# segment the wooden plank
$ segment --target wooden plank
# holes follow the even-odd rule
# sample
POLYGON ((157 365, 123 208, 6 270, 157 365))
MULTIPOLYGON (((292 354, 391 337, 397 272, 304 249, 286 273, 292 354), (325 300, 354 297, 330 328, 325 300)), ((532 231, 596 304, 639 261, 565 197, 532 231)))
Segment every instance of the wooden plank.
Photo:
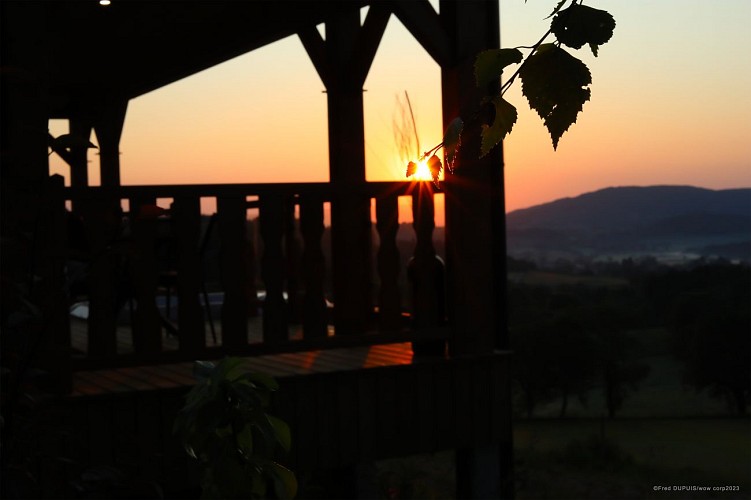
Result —
POLYGON ((471 386, 471 390, 472 442, 476 445, 483 445, 491 442, 491 401, 493 397, 493 389, 491 372, 490 368, 492 363, 492 359, 485 358, 470 365, 471 386))
POLYGON ((421 416, 418 412, 418 394, 421 389, 418 385, 417 370, 413 367, 401 367, 393 371, 398 381, 397 396, 397 405, 396 434, 399 438, 396 443, 396 447, 391 452, 396 456, 405 456, 419 452, 418 442, 419 428, 427 422, 423 421, 430 418, 429 414, 421 416))
POLYGON ((106 402, 94 400, 90 400, 87 405, 87 443, 89 451, 87 464, 112 465, 113 461, 113 445, 112 441, 113 431, 112 415, 110 406, 106 402))
POLYGON ((471 445, 472 441, 474 418, 472 396, 472 376, 471 367, 467 362, 453 364, 453 376, 455 409, 454 432, 456 447, 466 447, 471 445))
POLYGON ((338 449, 338 464, 343 467, 357 463, 359 443, 358 428, 358 411, 357 402, 358 390, 357 377, 350 374, 342 374, 333 381, 332 392, 336 392, 336 407, 331 409, 337 413, 338 424, 336 428, 338 432, 337 440, 339 444, 338 449))
POLYGON ((377 399, 378 389, 377 374, 371 371, 364 371, 359 373, 357 378, 358 382, 356 403, 358 407, 358 431, 359 457, 362 462, 373 460, 377 455, 378 425, 378 408, 377 399))
POLYGON ((398 447, 398 438, 397 431, 398 427, 397 396, 397 392, 399 389, 399 383, 396 376, 392 370, 379 370, 377 381, 377 413, 378 411, 376 452, 378 457, 385 457, 389 455, 390 451, 398 447))
POLYGON ((135 399, 136 423, 136 439, 139 452, 138 462, 140 467, 139 476, 147 480, 158 480, 163 476, 161 455, 163 447, 162 440, 162 417, 158 392, 140 392, 135 399))
POLYGON ((456 413, 454 393, 455 390, 452 378, 452 371, 449 363, 437 364, 433 366, 434 393, 438 395, 433 401, 434 407, 433 415, 434 415, 435 441, 437 449, 445 449, 453 447, 455 431, 455 411, 456 413))
POLYGON ((319 464, 319 455, 320 449, 318 436, 319 416, 324 408, 319 409, 319 405, 323 405, 323 402, 318 400, 312 377, 301 377, 296 380, 297 388, 296 393, 297 399, 295 413, 294 426, 297 430, 296 460, 298 465, 305 470, 311 470, 319 464))
POLYGON ((133 438, 136 434, 136 418, 134 404, 134 400, 130 398, 119 398, 111 402, 113 423, 113 445, 114 455, 113 460, 115 466, 124 470, 131 474, 136 473, 138 468, 138 455, 137 442, 133 438))
POLYGON ((339 435, 338 428, 340 417, 335 410, 338 406, 337 401, 337 395, 334 384, 332 383, 335 379, 330 376, 324 376, 320 375, 314 377, 313 388, 317 402, 317 413, 318 431, 317 442, 319 449, 318 460, 318 464, 320 468, 335 467, 338 465, 338 450, 341 445, 338 439, 339 435))
POLYGON ((434 411, 436 398, 446 397, 446 393, 441 393, 435 385, 433 377, 433 370, 432 366, 424 366, 416 371, 416 414, 422 418, 416 431, 418 448, 423 452, 432 452, 437 451, 435 440, 437 432, 435 424, 434 411))

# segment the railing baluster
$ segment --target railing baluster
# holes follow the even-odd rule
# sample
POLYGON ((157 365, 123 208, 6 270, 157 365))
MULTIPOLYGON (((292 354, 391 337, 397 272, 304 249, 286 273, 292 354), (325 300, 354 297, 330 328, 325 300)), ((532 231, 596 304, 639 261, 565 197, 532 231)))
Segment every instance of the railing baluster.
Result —
POLYGON ((136 306, 134 314, 133 333, 133 345, 135 353, 150 353, 162 351, 162 338, 161 317, 156 304, 156 293, 158 285, 158 267, 155 253, 157 241, 157 214, 155 209, 156 201, 154 197, 143 197, 130 199, 132 237, 134 250, 130 258, 131 270, 136 306))
POLYGON ((292 323, 299 324, 301 319, 301 313, 300 278, 301 252, 295 218, 295 205, 293 196, 288 196, 285 201, 284 226, 284 244, 286 260, 286 276, 288 300, 289 320, 292 323))
POLYGON ((398 197, 392 195, 376 199, 376 227, 379 235, 380 243, 377 255, 377 270, 380 281, 379 302, 379 329, 384 330, 395 330, 401 326, 401 299, 398 285, 399 267, 399 252, 396 243, 396 237, 398 229, 398 197))
MULTIPOLYGON (((177 258, 178 330, 180 350, 198 355, 206 345, 204 316, 199 299, 200 289, 203 278, 203 267, 198 248, 201 228, 200 201, 198 197, 177 197, 172 206, 172 213, 178 253, 177 258)), ((210 307, 209 303, 204 306, 210 307)))
POLYGON ((288 340, 288 328, 287 305, 283 297, 284 273, 284 258, 282 250, 282 242, 284 222, 284 197, 279 194, 271 194, 259 197, 259 211, 260 233, 263 240, 263 249, 261 274, 265 287, 266 295, 263 305, 263 330, 264 342, 271 343, 288 340))
MULTIPOLYGON (((413 223, 417 238, 414 257, 408 266, 408 273, 413 289, 412 320, 413 328, 418 329, 439 326, 445 322, 445 269, 442 260, 436 255, 432 240, 432 235, 435 225, 434 219, 435 211, 432 185, 426 182, 419 184, 417 188, 413 193, 413 223)), ((422 342, 413 342, 413 351, 417 354, 428 354, 443 355, 445 348, 445 341, 424 341, 422 342)))
POLYGON ((324 230, 324 223, 323 202, 320 197, 309 195, 300 195, 300 217, 301 231, 304 243, 302 258, 302 270, 305 293, 303 301, 303 337, 308 338, 318 338, 327 336, 327 309, 324 291, 325 261, 321 246, 321 240, 324 230))
POLYGON ((220 251, 221 277, 224 293, 224 299, 221 311, 222 337, 222 345, 230 347, 239 346, 248 344, 248 304, 246 294, 245 254, 246 236, 246 202, 244 197, 219 197, 217 201, 218 225, 221 246, 220 251))
POLYGON ((120 209, 115 200, 98 198, 83 199, 81 212, 89 251, 89 265, 87 282, 89 303, 88 325, 88 356, 93 357, 108 357, 117 355, 116 328, 116 290, 118 262, 115 253, 115 246, 120 235, 120 209))

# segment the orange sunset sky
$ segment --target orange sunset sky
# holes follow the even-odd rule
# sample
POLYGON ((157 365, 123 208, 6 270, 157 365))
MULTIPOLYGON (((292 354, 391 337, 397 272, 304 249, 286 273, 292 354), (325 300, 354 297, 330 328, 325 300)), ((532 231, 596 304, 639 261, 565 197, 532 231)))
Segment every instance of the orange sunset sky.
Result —
MULTIPOLYGON (((547 131, 521 95, 519 81, 505 97, 519 109, 519 120, 505 143, 507 211, 611 186, 667 184, 695 185, 714 189, 751 186, 751 30, 751 3, 747 0, 592 0, 586 4, 612 12, 617 22, 614 38, 600 49, 600 58, 594 58, 587 48, 571 52, 586 61, 593 75, 592 99, 554 152, 547 131)), ((121 143, 122 184, 299 182, 328 181, 326 98, 323 86, 297 37, 291 37, 130 101, 121 143)), ((399 111, 396 97, 408 91, 414 110, 423 151, 441 141, 440 70, 393 15, 367 80, 365 98, 366 167, 368 180, 404 179, 405 163, 394 140, 393 122, 399 111)), ((533 44, 548 28, 546 19, 557 0, 501 0, 501 40, 504 47, 533 44)), ((67 168, 54 154, 50 160, 52 172, 67 174, 67 168)), ((66 122, 52 121, 49 127, 54 136, 68 131, 66 122)), ((96 184, 98 157, 90 151, 91 177, 96 184)))

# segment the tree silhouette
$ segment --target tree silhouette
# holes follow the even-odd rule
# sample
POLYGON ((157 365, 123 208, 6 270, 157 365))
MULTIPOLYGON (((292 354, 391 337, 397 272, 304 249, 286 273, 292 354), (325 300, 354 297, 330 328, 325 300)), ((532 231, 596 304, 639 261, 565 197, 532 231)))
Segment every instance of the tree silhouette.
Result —
POLYGON ((751 285, 751 269, 747 266, 725 265, 701 266, 689 272, 673 273, 664 278, 672 281, 671 288, 681 290, 675 297, 669 324, 669 328, 673 336, 676 353, 685 363, 684 380, 698 390, 709 389, 713 394, 725 396, 740 416, 746 414, 751 386, 751 285))

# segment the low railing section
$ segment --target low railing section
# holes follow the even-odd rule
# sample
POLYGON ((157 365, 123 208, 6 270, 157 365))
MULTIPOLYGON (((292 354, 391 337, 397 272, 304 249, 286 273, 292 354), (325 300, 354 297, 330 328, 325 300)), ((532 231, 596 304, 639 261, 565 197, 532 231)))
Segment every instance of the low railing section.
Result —
MULTIPOLYGON (((66 188, 61 191, 69 206, 68 260, 79 260, 85 264, 85 299, 89 303, 85 327, 88 348, 72 357, 73 370, 216 358, 225 355, 250 355, 446 337, 443 274, 432 243, 434 223, 434 187, 428 182, 379 182, 341 189, 331 184, 276 184, 149 186, 66 188), (327 274, 338 272, 339 261, 325 262, 323 246, 325 204, 350 203, 355 199, 368 208, 375 199, 375 227, 379 240, 370 259, 377 285, 374 291, 371 283, 362 283, 362 293, 374 295, 368 317, 359 323, 370 326, 357 332, 339 333, 326 298, 332 298, 336 310, 337 297, 326 297, 327 274), (398 282, 403 270, 397 243, 400 196, 412 196, 416 243, 409 273, 413 288, 405 301, 398 282), (219 317, 209 317, 212 311, 207 299, 205 269, 206 230, 214 231, 213 237, 218 242, 219 284, 223 297, 219 317), (177 319, 172 324, 158 305, 161 278, 168 279, 176 290, 177 319), (118 352, 118 313, 124 307, 130 309, 131 353, 118 352), (249 343, 248 324, 258 302, 257 287, 265 291, 261 305, 262 339, 249 343), (215 199, 216 211, 210 226, 202 225, 201 201, 215 199), (249 209, 257 210, 257 246, 247 230, 249 209), (165 222, 168 228, 170 272, 165 274, 163 250, 165 222), (177 338, 177 348, 167 349, 162 341, 165 327, 177 338), (207 330, 216 322, 222 335, 218 342, 207 342, 207 330), (290 323, 299 324, 303 334, 290 338, 290 323), (405 321, 405 302, 412 303, 412 320, 405 321), (254 253, 260 251, 260 269, 256 269, 254 253)), ((332 253, 347 259, 348 248, 337 248, 332 253)))

